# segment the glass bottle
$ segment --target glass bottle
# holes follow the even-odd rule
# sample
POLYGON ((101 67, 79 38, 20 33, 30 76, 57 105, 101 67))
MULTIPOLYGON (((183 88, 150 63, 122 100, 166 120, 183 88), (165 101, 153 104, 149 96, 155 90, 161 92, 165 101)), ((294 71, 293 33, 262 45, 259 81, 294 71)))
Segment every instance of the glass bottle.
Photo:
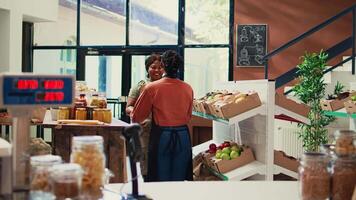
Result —
POLYGON ((60 156, 52 155, 41 155, 39 156, 32 156, 30 159, 31 168, 30 181, 30 187, 31 191, 51 192, 51 189, 49 179, 49 170, 52 166, 56 164, 61 164, 62 160, 60 156))
POLYGON ((321 153, 304 153, 301 158, 299 169, 300 193, 302 200, 324 200, 329 199, 330 191, 330 183, 331 177, 330 170, 328 166, 329 162, 329 158, 328 155, 321 153))
POLYGON ((334 156, 334 160, 332 166, 332 188, 331 192, 333 194, 331 195, 333 200, 344 200, 349 199, 351 200, 356 184, 356 160, 354 157, 344 156, 334 156))
POLYGON ((84 172, 82 183, 82 192, 86 199, 95 198, 96 199, 102 196, 101 188, 104 184, 105 178, 105 167, 106 159, 103 150, 103 137, 99 136, 74 136, 72 142, 72 151, 70 159, 72 163, 77 163, 83 168, 84 172))
POLYGON ((56 200, 76 199, 80 199, 79 198, 81 191, 82 179, 83 171, 80 165, 72 163, 68 163, 64 164, 55 165, 51 168, 50 172, 52 191, 52 193, 56 196, 56 200))

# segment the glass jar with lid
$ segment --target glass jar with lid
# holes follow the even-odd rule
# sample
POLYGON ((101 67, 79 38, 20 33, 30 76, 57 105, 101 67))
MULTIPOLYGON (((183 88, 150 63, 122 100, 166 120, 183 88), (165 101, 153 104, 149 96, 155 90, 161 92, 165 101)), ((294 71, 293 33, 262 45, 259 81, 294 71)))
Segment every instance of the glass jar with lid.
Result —
POLYGON ((81 102, 84 106, 85 108, 87 105, 87 101, 86 94, 83 93, 79 95, 79 99, 75 102, 81 102))
POLYGON ((102 118, 104 123, 106 123, 110 124, 112 121, 112 114, 111 109, 102 109, 103 115, 103 117, 102 118))
POLYGON ((97 120, 102 122, 103 120, 103 109, 97 108, 95 108, 93 112, 93 120, 97 120))
POLYGON ((90 106, 93 106, 98 107, 99 103, 99 95, 96 93, 92 94, 92 95, 90 103, 90 106))
POLYGON ((78 199, 80 195, 81 191, 81 187, 83 171, 80 165, 72 163, 68 163, 64 164, 55 165, 51 168, 50 172, 52 191, 52 192, 56 197, 57 200, 74 199, 78 199))
POLYGON ((87 118, 87 112, 86 108, 77 108, 75 112, 75 119, 78 120, 86 120, 87 118))
POLYGON ((100 93, 98 99, 98 107, 101 108, 107 108, 107 100, 104 93, 100 93))
POLYGON ((52 155, 41 155, 39 156, 32 156, 30 159, 31 170, 30 177, 30 187, 31 191, 51 192, 51 189, 49 179, 49 170, 52 166, 56 164, 61 164, 62 160, 60 156, 52 155))
POLYGON ((70 113, 70 109, 67 107, 59 107, 58 116, 57 115, 57 120, 62 120, 69 119, 70 113))
POLYGON ((331 176, 329 167, 329 159, 328 155, 321 153, 304 153, 301 158, 299 169, 300 193, 302 200, 322 200, 329 199, 330 191, 330 184, 331 176))
POLYGON ((75 136, 72 140, 72 152, 70 158, 72 163, 77 163, 83 168, 84 172, 82 183, 82 192, 84 196, 98 197, 102 196, 101 188, 104 184, 105 178, 105 167, 106 159, 103 150, 103 138, 100 136, 75 136))
POLYGON ((356 160, 354 157, 346 156, 334 156, 333 160, 332 169, 332 192, 331 190, 332 195, 331 195, 333 200, 342 200, 351 199, 356 185, 356 160))
POLYGON ((339 156, 355 156, 356 154, 356 133, 355 131, 347 130, 339 130, 334 133, 335 145, 335 153, 339 156))

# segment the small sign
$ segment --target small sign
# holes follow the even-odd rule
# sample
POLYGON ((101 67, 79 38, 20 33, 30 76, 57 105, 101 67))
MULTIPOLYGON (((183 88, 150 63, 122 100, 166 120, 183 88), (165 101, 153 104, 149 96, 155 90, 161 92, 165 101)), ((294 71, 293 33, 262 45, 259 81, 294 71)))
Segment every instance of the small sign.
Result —
POLYGON ((264 64, 262 58, 266 55, 267 41, 267 25, 238 25, 237 30, 237 66, 263 66, 264 64))

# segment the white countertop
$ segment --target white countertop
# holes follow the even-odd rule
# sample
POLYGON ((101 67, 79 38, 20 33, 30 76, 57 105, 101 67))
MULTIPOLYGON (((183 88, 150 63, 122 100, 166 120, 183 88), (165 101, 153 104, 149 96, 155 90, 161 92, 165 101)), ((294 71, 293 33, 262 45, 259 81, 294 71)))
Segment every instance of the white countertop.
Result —
MULTIPOLYGON (((295 200, 299 199, 298 194, 298 181, 221 181, 205 181, 203 182, 164 182, 142 183, 139 184, 139 192, 144 194, 155 200, 181 200, 185 199, 194 200, 225 200, 229 199, 254 200, 295 200)), ((104 196, 104 200, 118 199, 119 197, 118 193, 122 184, 109 184, 104 187, 110 191, 105 191, 104 196)), ((131 193, 131 184, 126 184, 123 189, 123 192, 131 193)))

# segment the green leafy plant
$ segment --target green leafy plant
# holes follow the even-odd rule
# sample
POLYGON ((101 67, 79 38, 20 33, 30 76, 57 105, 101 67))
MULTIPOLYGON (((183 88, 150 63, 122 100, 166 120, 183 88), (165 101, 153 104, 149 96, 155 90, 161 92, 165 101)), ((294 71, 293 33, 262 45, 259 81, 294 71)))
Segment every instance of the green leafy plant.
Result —
POLYGON ((328 142, 327 130, 325 127, 334 119, 331 117, 329 117, 322 114, 322 110, 320 105, 320 101, 325 95, 326 84, 323 79, 323 72, 325 69, 328 55, 324 52, 322 50, 319 54, 315 53, 306 53, 302 58, 302 62, 297 66, 298 70, 298 74, 299 82, 293 89, 295 94, 302 102, 310 107, 310 111, 308 115, 308 119, 310 120, 310 124, 299 124, 301 131, 299 132, 299 136, 302 140, 304 149, 306 151, 318 151, 320 145, 328 142))
POLYGON ((346 86, 342 85, 338 80, 334 88, 334 94, 337 96, 339 96, 343 91, 345 87, 346 86))

